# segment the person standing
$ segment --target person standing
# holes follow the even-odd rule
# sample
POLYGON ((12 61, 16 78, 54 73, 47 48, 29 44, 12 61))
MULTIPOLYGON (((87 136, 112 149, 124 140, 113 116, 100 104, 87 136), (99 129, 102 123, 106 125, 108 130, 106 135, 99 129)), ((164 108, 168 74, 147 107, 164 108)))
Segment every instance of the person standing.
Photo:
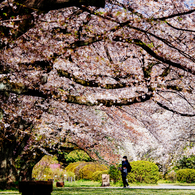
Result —
POLYGON ((127 156, 123 156, 122 163, 122 170, 121 168, 122 175, 122 179, 124 188, 128 187, 129 189, 129 185, 126 178, 129 171, 130 172, 131 171, 131 167, 127 159, 127 156))

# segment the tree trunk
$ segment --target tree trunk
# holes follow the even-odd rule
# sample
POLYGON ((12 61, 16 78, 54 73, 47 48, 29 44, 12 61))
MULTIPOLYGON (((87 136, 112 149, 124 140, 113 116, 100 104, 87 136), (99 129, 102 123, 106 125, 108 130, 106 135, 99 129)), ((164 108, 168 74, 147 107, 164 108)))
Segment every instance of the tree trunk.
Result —
POLYGON ((0 148, 0 189, 2 188, 6 188, 6 183, 9 183, 14 182, 18 180, 18 175, 17 170, 15 166, 15 161, 13 153, 14 144, 12 144, 8 142, 4 142, 2 146, 0 148))
POLYGON ((20 180, 23 181, 28 181, 32 179, 32 172, 33 168, 36 164, 44 155, 41 151, 39 152, 37 151, 33 159, 32 157, 32 153, 31 151, 25 155, 21 157, 21 159, 15 156, 13 152, 16 144, 12 142, 4 141, 0 148, 0 189, 6 189, 10 184, 20 180))

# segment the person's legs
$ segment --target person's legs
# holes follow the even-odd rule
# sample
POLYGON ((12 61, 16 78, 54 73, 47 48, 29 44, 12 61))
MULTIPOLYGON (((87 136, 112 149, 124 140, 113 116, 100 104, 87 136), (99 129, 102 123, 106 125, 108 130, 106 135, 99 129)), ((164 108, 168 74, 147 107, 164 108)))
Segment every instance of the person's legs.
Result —
POLYGON ((126 187, 126 176, 123 174, 122 176, 123 186, 126 187))
MULTIPOLYGON (((126 178, 125 177, 126 184, 129 188, 129 185, 126 178)), ((127 176, 127 175, 126 174, 126 176, 127 176)))
POLYGON ((129 186, 129 185, 126 179, 127 174, 125 173, 123 173, 122 176, 123 185, 124 187, 129 186))

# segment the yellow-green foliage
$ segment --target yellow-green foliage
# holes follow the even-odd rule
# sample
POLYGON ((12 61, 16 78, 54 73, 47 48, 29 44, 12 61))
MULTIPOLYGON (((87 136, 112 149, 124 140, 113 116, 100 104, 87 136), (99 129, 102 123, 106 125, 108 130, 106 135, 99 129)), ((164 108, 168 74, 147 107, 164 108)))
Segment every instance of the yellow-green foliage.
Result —
POLYGON ((76 167, 81 164, 86 162, 79 162, 81 161, 77 162, 71 163, 64 169, 67 171, 75 172, 76 167))
POLYGON ((71 163, 71 162, 86 161, 86 162, 91 160, 89 156, 85 151, 81 150, 73 150, 73 151, 68 154, 67 154, 66 158, 66 162, 71 163))
POLYGON ((104 170, 106 171, 97 171, 92 174, 92 177, 93 181, 102 181, 102 174, 108 174, 108 170, 104 170))
POLYGON ((178 169, 176 176, 177 174, 177 180, 181 182, 194 183, 195 183, 195 169, 180 169, 179 171, 178 169))
POLYGON ((159 170, 157 165, 151 162, 147 161, 134 161, 132 162, 131 163, 132 169, 130 173, 129 173, 127 177, 128 181, 133 183, 133 182, 156 183, 159 179, 159 170))
POLYGON ((50 164, 55 164, 55 163, 57 164, 58 162, 56 157, 49 156, 45 155, 34 167, 32 173, 32 177, 38 180, 48 179, 47 178, 49 177, 50 179, 54 177, 51 177, 52 172, 51 171, 50 164))
POLYGON ((92 176, 94 172, 99 171, 109 170, 108 169, 108 167, 104 165, 96 163, 91 163, 84 166, 84 167, 79 170, 79 178, 83 179, 92 180, 92 176))
POLYGON ((99 163, 89 162, 74 162, 76 163, 71 163, 67 166, 65 170, 68 171, 74 172, 76 177, 76 179, 87 179, 91 180, 92 178, 93 173, 97 171, 104 171, 109 169, 104 165, 98 164, 99 163))
POLYGON ((58 169, 53 169, 51 170, 51 174, 49 178, 48 179, 54 178, 55 181, 61 181, 59 180, 63 181, 63 180, 68 178, 69 177, 74 177, 75 174, 74 173, 69 171, 66 171, 63 169, 56 168, 58 169), (64 176, 65 174, 66 176, 67 177, 64 176))
POLYGON ((111 165, 109 168, 109 172, 108 172, 110 176, 110 180, 114 182, 115 183, 121 180, 121 171, 119 169, 120 166, 118 165, 119 166, 111 165))
POLYGON ((75 169, 75 174, 77 179, 81 179, 79 176, 79 170, 83 168, 85 165, 93 163, 91 162, 83 162, 79 164, 75 169))
POLYGON ((33 177, 38 180, 43 180, 54 179, 55 181, 64 180, 65 177, 64 176, 65 174, 67 179, 69 177, 74 177, 75 174, 74 173, 69 171, 65 171, 64 169, 57 168, 55 169, 47 168, 42 171, 37 172, 33 172, 33 177))
POLYGON ((66 175, 66 177, 74 177, 74 173, 70 171, 66 171, 66 170, 59 168, 61 167, 54 168, 54 169, 49 166, 52 164, 58 164, 57 158, 55 157, 48 156, 44 156, 39 163, 37 163, 33 169, 32 176, 34 178, 37 180, 44 180, 53 179, 57 181, 62 180, 64 179, 64 175, 66 175))
POLYGON ((176 180, 176 173, 173 169, 172 171, 168 172, 165 178, 168 180, 172 181, 170 182, 175 182, 176 180))

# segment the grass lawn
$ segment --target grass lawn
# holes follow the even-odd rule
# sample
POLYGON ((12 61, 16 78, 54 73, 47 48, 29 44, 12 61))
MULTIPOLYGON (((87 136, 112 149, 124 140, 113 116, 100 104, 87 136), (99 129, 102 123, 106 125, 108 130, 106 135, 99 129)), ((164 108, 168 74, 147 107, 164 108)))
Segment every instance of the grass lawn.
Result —
MULTIPOLYGON (((83 180, 78 180, 80 181, 70 182, 65 182, 65 187, 61 188, 56 188, 54 182, 54 188, 52 194, 53 195, 76 195, 74 194, 81 195, 103 195, 101 194, 110 195, 133 195, 162 195, 195 195, 195 190, 179 190, 159 189, 130 189, 134 186, 138 186, 139 185, 144 186, 148 186, 148 185, 152 186, 152 184, 130 184, 131 188, 129 189, 117 188, 95 188, 96 187, 100 187, 101 183, 100 182, 96 182, 83 180), (94 187, 93 188, 89 188, 92 187, 94 187)), ((0 195, 22 195, 16 190, 5 190, 1 191, 0 189, 0 195)), ((183 185, 189 185, 185 183, 167 183, 163 181, 158 183, 160 184, 183 185)), ((118 187, 122 185, 119 183, 114 186, 118 187)), ((188 184, 190 185, 194 185, 195 184, 188 184)))
MULTIPOLYGON (((52 195, 103 195, 101 194, 110 195, 195 195, 195 191, 193 190, 166 190, 148 189, 117 189, 99 188, 81 188, 77 187, 77 188, 70 187, 64 188, 54 188, 52 195)), ((17 191, 0 191, 0 195, 20 195, 22 194, 17 191)))
POLYGON ((20 195, 19 191, 15 190, 0 190, 0 195, 20 195))
MULTIPOLYGON (((65 182, 65 187, 101 187, 101 182, 97 182, 88 180, 77 180, 79 181, 71 182, 65 182)), ((154 184, 138 183, 129 183, 130 186, 156 186, 159 184, 154 184)), ((110 182, 110 185, 114 187, 121 187, 123 186, 122 181, 121 182, 117 182, 115 185, 113 182, 110 182)), ((54 186, 56 186, 56 183, 54 183, 54 186)))
POLYGON ((166 190, 148 189, 117 189, 99 188, 71 188, 67 187, 69 188, 54 188, 54 190, 52 193, 52 195, 76 195, 74 194, 81 195, 88 195, 86 194, 93 195, 99 195, 103 194, 108 195, 146 195, 195 195, 195 190, 166 190))
MULTIPOLYGON (((54 191, 53 189, 52 195, 95 195, 103 195, 101 194, 110 195, 195 195, 195 190, 167 190, 149 189, 132 189, 114 188, 116 189, 108 188, 99 188, 79 187, 68 187, 58 188, 54 187, 54 191)), ((18 191, 14 191, 9 190, 5 191, 0 191, 0 195, 21 195, 18 191)))
MULTIPOLYGON (((77 180, 79 181, 71 182, 65 182, 65 187, 100 187, 101 185, 101 183, 99 182, 84 180, 77 180)), ((54 186, 56 186, 56 183, 54 183, 54 186)))
POLYGON ((173 185, 180 186, 195 186, 195 183, 183 183, 176 181, 177 182, 172 182, 165 180, 159 180, 158 183, 159 184, 173 185))
MULTIPOLYGON (((97 182, 84 180, 78 180, 80 181, 70 182, 65 182, 65 187, 99 187, 101 186, 101 182, 97 182)), ((129 184, 131 187, 136 186, 157 186, 159 184, 173 185, 180 186, 195 186, 195 183, 185 183, 175 182, 175 183, 163 180, 159 180, 158 184, 154 184, 138 183, 129 183, 129 184)), ((110 185, 114 187, 121 187, 123 186, 122 182, 119 182, 115 184, 114 185, 112 181, 110 184, 110 185)), ((54 183, 54 186, 56 186, 56 183, 54 183)))

